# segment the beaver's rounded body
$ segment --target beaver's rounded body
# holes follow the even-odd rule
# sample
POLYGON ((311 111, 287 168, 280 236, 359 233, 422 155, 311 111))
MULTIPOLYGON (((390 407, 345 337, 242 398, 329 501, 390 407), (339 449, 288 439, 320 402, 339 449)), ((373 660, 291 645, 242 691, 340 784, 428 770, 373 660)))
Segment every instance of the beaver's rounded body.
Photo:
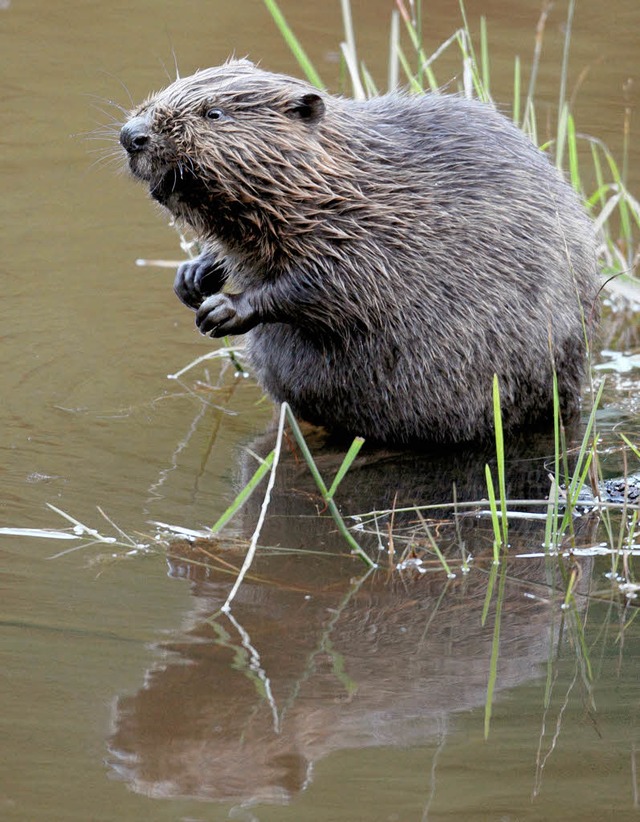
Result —
POLYGON ((261 71, 246 61, 235 61, 176 82, 135 111, 120 135, 134 174, 148 182, 152 195, 197 232, 206 251, 179 269, 175 289, 184 302, 196 309, 199 329, 214 336, 247 333, 249 357, 264 388, 278 401, 288 401, 297 416, 337 431, 393 443, 466 441, 486 437, 493 428, 492 379, 498 373, 506 429, 536 424, 551 416, 554 367, 565 414, 577 408, 584 369, 586 338, 597 315, 595 242, 592 226, 572 189, 515 125, 488 106, 457 97, 388 95, 364 102, 334 97, 294 79, 261 71))

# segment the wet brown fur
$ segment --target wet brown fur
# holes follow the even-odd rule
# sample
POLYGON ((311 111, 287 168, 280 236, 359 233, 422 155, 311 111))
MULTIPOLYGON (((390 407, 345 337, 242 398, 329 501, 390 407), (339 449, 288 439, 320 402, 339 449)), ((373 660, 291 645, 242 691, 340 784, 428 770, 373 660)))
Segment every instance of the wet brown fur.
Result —
POLYGON ((332 96, 296 79, 265 72, 247 61, 233 61, 179 80, 135 110, 122 135, 133 173, 148 183, 152 195, 199 235, 206 252, 180 269, 175 287, 180 297, 196 310, 199 329, 209 334, 247 333, 249 356, 261 383, 276 401, 288 401, 299 417, 334 430, 387 442, 455 442, 486 438, 493 428, 491 389, 494 372, 499 375, 505 427, 512 430, 547 421, 552 409, 552 372, 556 368, 563 412, 568 415, 577 409, 584 372, 586 339, 598 314, 595 241, 592 226, 573 191, 549 162, 512 123, 489 106, 455 96, 390 94, 364 102, 332 96), (142 135, 141 144, 132 148, 132 135, 142 135))

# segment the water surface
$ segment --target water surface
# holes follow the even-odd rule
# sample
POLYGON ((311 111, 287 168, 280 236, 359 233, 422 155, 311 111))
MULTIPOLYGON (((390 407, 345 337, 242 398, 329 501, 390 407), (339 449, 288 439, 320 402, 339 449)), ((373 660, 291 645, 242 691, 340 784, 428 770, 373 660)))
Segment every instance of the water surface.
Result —
MULTIPOLYGON (((298 71, 260 2, 69 2, 62 5, 13 0, 0 10, 0 47, 4 56, 3 148, 4 182, 0 218, 4 233, 0 408, 1 526, 48 528, 67 524, 47 503, 108 535, 117 535, 97 505, 144 550, 100 544, 52 558, 76 543, 6 536, 0 541, 3 649, 0 816, 12 820, 197 820, 632 819, 638 814, 637 739, 638 630, 631 611, 607 603, 609 560, 581 559, 577 606, 568 616, 552 591, 554 567, 539 559, 514 562, 504 580, 501 644, 490 738, 484 741, 484 709, 491 662, 495 601, 481 627, 492 534, 485 521, 466 517, 454 528, 432 524, 450 558, 465 548, 478 558, 469 575, 449 581, 434 565, 427 574, 379 572, 368 577, 338 539, 302 466, 288 453, 262 542, 296 552, 263 552, 237 598, 232 619, 215 616, 233 578, 219 557, 237 568, 242 549, 184 545, 153 550, 156 520, 197 528, 214 522, 254 463, 245 449, 263 450, 272 410, 253 383, 214 362, 176 383, 166 377, 211 348, 171 293, 172 269, 135 266, 136 258, 181 259, 176 236, 142 191, 116 172, 122 162, 98 162, 111 148, 84 135, 111 120, 110 99, 125 106, 166 83, 177 62, 182 73, 244 53, 274 70, 298 71)), ((619 0, 613 7, 583 0, 576 11, 570 84, 580 83, 574 106, 579 129, 606 141, 621 158, 625 107, 632 108, 632 135, 637 134, 640 12, 636 0, 619 0)), ((342 490, 341 505, 350 514, 392 503, 398 488, 404 501, 447 501, 454 481, 461 499, 481 495, 485 456, 463 455, 445 460, 381 454, 364 457, 342 490)), ((509 109, 514 54, 531 55, 539 3, 508 4, 467 2, 471 25, 477 30, 480 13, 488 16, 496 100, 509 109)), ((283 3, 283 8, 330 87, 340 88, 336 56, 341 36, 339 4, 283 3)), ((613 372, 600 420, 605 437, 605 472, 623 470, 616 429, 638 438, 638 368, 613 372)), ((353 3, 360 51, 380 85, 384 85, 390 1, 353 3)), ((558 3, 548 19, 540 80, 541 113, 552 109, 557 97, 565 8, 558 3)), ((545 493, 545 443, 533 454, 520 453, 509 471, 514 493, 545 493)), ((426 15, 426 44, 432 50, 460 24, 456 3, 431 2, 426 15)), ((627 318, 606 344, 637 354, 637 320, 627 318)), ((540 549, 539 532, 522 522, 511 531, 514 553, 540 549)), ((628 185, 640 191, 638 139, 629 140, 628 185)), ((247 538, 258 511, 255 501, 229 532, 247 538)), ((578 531, 585 545, 599 540, 595 522, 586 516, 578 531)), ((380 537, 362 535, 373 551, 388 543, 384 521, 380 537)), ((320 464, 330 477, 338 457, 321 450, 320 464)), ((447 83, 458 69, 453 58, 438 75, 447 83)))

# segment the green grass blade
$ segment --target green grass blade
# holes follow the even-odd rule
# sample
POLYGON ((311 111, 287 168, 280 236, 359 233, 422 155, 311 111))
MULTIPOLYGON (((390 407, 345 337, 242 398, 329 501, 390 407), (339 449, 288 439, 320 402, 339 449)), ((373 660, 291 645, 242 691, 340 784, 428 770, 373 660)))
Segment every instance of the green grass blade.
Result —
POLYGON ((491 567, 485 596, 481 618, 481 625, 484 626, 486 622, 497 576, 497 572, 499 567, 499 563, 494 563, 491 567))
POLYGON ((569 167, 571 184, 578 193, 582 193, 582 186, 579 172, 578 161, 578 153, 574 117, 568 113, 567 122, 567 143, 569 159, 569 167))
POLYGON ((288 408, 287 416, 297 443, 316 483, 322 495, 323 499, 327 500, 328 494, 328 490, 320 473, 317 467, 298 424, 292 412, 288 408))
POLYGON ((621 434, 621 437, 628 447, 632 450, 636 457, 640 458, 640 449, 636 446, 623 434, 621 434))
MULTIPOLYGON (((422 93, 424 90, 419 81, 414 74, 410 64, 402 48, 398 45, 398 58, 411 92, 416 93, 422 93)), ((437 84, 433 85, 430 81, 430 87, 432 91, 437 91, 437 84)), ((431 72, 427 72, 427 78, 432 77, 433 76, 431 72)))
POLYGON ((500 632, 502 608, 504 600, 507 566, 505 561, 503 561, 498 592, 494 625, 490 663, 489 676, 487 687, 487 694, 485 706, 484 733, 485 739, 489 736, 490 725, 494 692, 497 679, 497 669, 499 656, 500 632))
POLYGON ((373 78, 363 62, 360 67, 364 85, 364 96, 368 98, 375 97, 380 94, 379 90, 373 78))
POLYGON ((494 373, 493 384, 493 409, 495 432, 496 449, 498 480, 501 507, 502 523, 502 543, 505 548, 508 544, 508 528, 507 505, 506 486, 505 465, 504 434, 503 429, 498 375, 494 373))
POLYGON ((574 592, 578 577, 577 571, 573 570, 569 578, 563 606, 563 610, 569 614, 571 619, 567 622, 578 636, 573 638, 573 644, 579 666, 582 673, 585 684, 590 685, 593 681, 593 669, 591 663, 588 645, 585 634, 584 625, 575 598, 574 592))
POLYGON ((488 44, 487 26, 486 17, 481 16, 480 21, 481 58, 482 85, 486 93, 490 98, 490 66, 488 44))
POLYGON ((491 520, 494 532, 494 563, 499 562, 499 547, 502 543, 502 536, 500 524, 500 519, 498 515, 496 499, 493 481, 489 464, 485 465, 485 474, 489 501, 491 516, 491 520))
POLYGON ((455 39, 455 35, 442 47, 432 57, 428 58, 422 47, 419 33, 406 12, 402 4, 399 6, 411 44, 417 56, 419 64, 419 68, 416 76, 404 54, 400 46, 398 46, 398 55, 408 81, 412 88, 418 90, 423 90, 424 86, 422 81, 423 75, 426 77, 429 87, 432 91, 437 92, 439 88, 437 81, 433 72, 430 67, 430 64, 439 51, 455 39))
POLYGON ((555 532, 558 520, 559 502, 559 485, 561 458, 561 426, 560 405, 557 375, 554 369, 553 376, 553 412, 554 434, 554 479, 552 491, 549 496, 549 503, 547 509, 547 516, 545 524, 545 550, 550 551, 555 545, 555 532))
POLYGON ((270 471, 273 464, 275 450, 272 450, 264 460, 260 464, 249 481, 235 498, 232 503, 215 522, 211 528, 212 533, 218 533, 223 526, 233 517, 249 498, 266 474, 270 471))
POLYGON ((365 441, 363 437, 356 437, 353 441, 339 468, 333 481, 327 493, 327 498, 333 498, 334 495, 340 483, 348 471, 365 441))
POLYGON ((620 227, 622 236, 630 242, 632 235, 628 204, 629 197, 624 184, 620 170, 611 153, 603 146, 603 152, 615 184, 617 190, 620 194, 619 205, 619 212, 621 225, 620 227))
POLYGON ((521 64, 519 56, 516 56, 514 62, 513 100, 512 115, 513 120, 516 125, 520 125, 521 103, 521 64))
POLYGON ((567 14, 567 20, 564 28, 565 38, 564 36, 562 63, 560 74, 560 82, 558 106, 559 120, 559 130, 557 142, 559 147, 560 156, 564 148, 564 135, 560 136, 560 124, 562 123, 564 112, 569 110, 566 100, 566 90, 568 78, 569 55, 572 32, 572 26, 575 7, 575 0, 569 0, 567 14))
POLYGON ((565 104, 559 113, 557 132, 555 147, 555 164, 558 169, 562 169, 564 160, 564 155, 566 140, 568 117, 568 106, 565 104))
POLYGON ((326 504, 341 534, 354 553, 371 568, 377 567, 375 562, 370 558, 357 542, 347 527, 334 501, 330 496, 325 483, 317 467, 296 420, 288 405, 284 404, 286 408, 287 417, 298 445, 326 504))
POLYGON ((311 83, 319 88, 325 88, 325 85, 316 70, 297 37, 287 23, 285 18, 275 0, 263 0, 266 6, 280 32, 299 64, 307 78, 311 83))
POLYGON ((601 163, 598 151, 598 145, 592 141, 590 144, 592 157, 592 163, 597 184, 598 200, 601 208, 604 207, 605 201, 604 193, 605 189, 604 177, 601 163))
POLYGON ((568 495, 570 495, 571 499, 575 499, 582 485, 580 480, 580 476, 585 474, 582 469, 586 454, 590 446, 591 435, 595 428, 595 419, 600 403, 605 384, 605 380, 603 380, 599 387, 588 419, 573 475, 572 481, 568 489, 568 495))
POLYGON ((581 489, 584 485, 596 446, 595 419, 605 385, 605 380, 603 380, 596 395, 586 426, 572 475, 568 476, 568 468, 565 472, 567 477, 566 484, 566 508, 559 530, 560 534, 565 533, 565 529, 573 527, 573 509, 581 489))

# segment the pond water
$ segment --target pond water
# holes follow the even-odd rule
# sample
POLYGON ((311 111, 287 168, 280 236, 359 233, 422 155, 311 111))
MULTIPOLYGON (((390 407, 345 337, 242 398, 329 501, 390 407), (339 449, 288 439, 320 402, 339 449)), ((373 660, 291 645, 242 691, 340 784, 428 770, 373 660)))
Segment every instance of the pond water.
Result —
MULTIPOLYGON (((492 533, 486 519, 435 513, 430 528, 448 557, 459 560, 449 581, 436 561, 423 573, 380 570, 372 574, 348 555, 299 460, 287 449, 261 543, 266 545, 239 592, 230 616, 216 616, 240 564, 260 506, 253 499, 227 532, 224 544, 156 544, 157 521, 198 529, 216 520, 272 441, 266 431, 273 412, 251 380, 235 377, 229 365, 215 359, 173 382, 166 377, 212 349, 172 294, 173 269, 135 265, 137 259, 181 259, 176 234, 125 175, 110 143, 85 139, 88 132, 111 121, 110 99, 125 105, 164 85, 178 63, 182 73, 244 53, 271 69, 297 73, 296 65, 259 0, 216 0, 49 3, 11 0, 0 4, 0 48, 4 56, 3 130, 4 184, 0 204, 3 233, 0 371, 1 527, 64 528, 69 524, 51 505, 109 537, 129 535, 130 548, 104 541, 78 549, 77 542, 22 536, 0 536, 2 679, 0 818, 10 820, 571 820, 633 819, 640 815, 638 688, 640 639, 634 608, 610 600, 610 558, 578 557, 566 567, 575 576, 575 605, 564 611, 557 562, 515 555, 540 552, 540 529, 529 520, 514 521, 509 534, 514 558, 496 583, 483 627, 492 533), (485 706, 490 682, 495 684, 488 740, 484 740, 485 706), (459 571, 464 550, 475 556, 468 575, 459 571), (500 625, 499 657, 492 673, 495 625, 500 625)), ((581 0, 575 13, 571 82, 580 84, 574 107, 578 129, 606 141, 618 159, 623 155, 625 108, 632 112, 626 176, 632 192, 640 192, 638 1, 581 0)), ((483 497, 484 455, 427 456, 371 452, 361 457, 339 492, 342 510, 352 515, 387 505, 448 502, 454 482, 459 500, 483 497)), ((601 373, 611 373, 600 419, 604 472, 611 476, 624 470, 618 430, 638 441, 638 320, 629 313, 607 323, 601 373)), ((467 1, 470 24, 477 32, 481 13, 488 18, 495 98, 508 108, 515 53, 530 56, 540 4, 467 1)), ((327 83, 338 89, 339 3, 280 2, 327 83)), ((359 49, 379 83, 384 83, 391 0, 353 2, 359 49)), ((540 498, 548 494, 548 441, 513 449, 509 464, 510 497, 540 498)), ((556 102, 566 5, 557 2, 548 19, 539 84, 542 112, 556 102)), ((427 46, 433 50, 460 25, 457 2, 427 2, 427 46)), ((426 535, 420 521, 397 517, 395 550, 426 535)), ((603 540, 599 521, 587 514, 575 522, 579 545, 603 540)), ((388 549, 388 520, 360 532, 370 550, 388 549)), ((330 477, 341 456, 318 446, 318 465, 330 477)), ((439 72, 443 84, 458 70, 452 57, 439 72)))

